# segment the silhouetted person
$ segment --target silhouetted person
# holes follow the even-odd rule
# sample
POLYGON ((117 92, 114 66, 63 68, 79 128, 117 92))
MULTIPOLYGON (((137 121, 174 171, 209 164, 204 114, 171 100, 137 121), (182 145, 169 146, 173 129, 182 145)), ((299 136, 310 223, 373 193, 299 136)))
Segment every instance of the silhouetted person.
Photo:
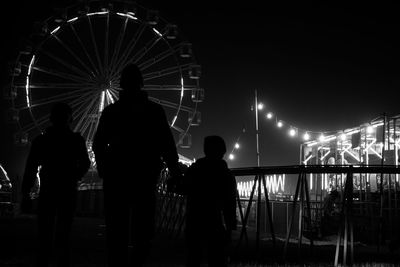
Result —
POLYGON ((170 127, 163 109, 160 105, 150 101, 145 91, 141 90, 143 86, 142 74, 136 65, 129 65, 121 72, 120 83, 121 90, 119 100, 105 108, 102 113, 93 144, 93 150, 95 154, 99 176, 103 178, 106 228, 109 266, 126 266, 129 256, 133 265, 141 266, 145 260, 150 248, 155 228, 155 214, 156 186, 164 161, 173 175, 179 175, 178 156, 174 139, 170 127), (134 247, 130 253, 128 245, 134 247))
POLYGON ((224 140, 218 136, 207 136, 204 140, 204 149, 205 157, 199 159, 189 167, 184 177, 187 196, 186 231, 186 239, 188 252, 187 259, 187 267, 201 266, 200 265, 204 253, 206 252, 209 266, 216 266, 220 267, 227 266, 226 248, 231 240, 231 232, 236 229, 236 194, 237 190, 235 178, 229 169, 223 157, 226 152, 226 148, 224 140))
POLYGON ((69 128, 72 121, 72 110, 66 103, 56 103, 51 110, 50 118, 51 126, 47 128, 45 132, 37 137, 33 140, 27 160, 22 185, 22 206, 23 212, 28 211, 30 199, 30 194, 36 180, 39 166, 40 188, 38 200, 38 253, 37 266, 48 266, 54 248, 56 254, 57 266, 69 266, 70 250, 69 237, 70 233, 76 206, 77 188, 77 184, 82 178, 88 170, 90 166, 90 162, 84 138, 79 133, 75 133, 69 128))

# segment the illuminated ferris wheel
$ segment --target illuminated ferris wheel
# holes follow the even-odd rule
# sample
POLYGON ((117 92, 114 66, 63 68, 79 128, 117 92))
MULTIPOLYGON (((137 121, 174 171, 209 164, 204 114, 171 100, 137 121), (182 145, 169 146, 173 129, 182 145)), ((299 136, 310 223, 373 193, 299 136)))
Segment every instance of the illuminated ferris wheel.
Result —
POLYGON ((61 101, 69 103, 74 111, 74 119, 73 130, 79 132, 86 138, 89 150, 103 108, 118 99, 119 83, 119 73, 127 64, 134 63, 141 69, 144 79, 144 89, 149 93, 149 99, 163 106, 177 142, 182 146, 190 145, 189 127, 200 123, 201 116, 198 110, 198 103, 204 99, 204 91, 199 85, 201 69, 197 63, 190 43, 186 41, 176 26, 164 20, 157 11, 147 9, 139 5, 122 1, 114 1, 106 3, 102 1, 89 1, 58 10, 54 15, 42 22, 35 24, 34 31, 30 37, 30 43, 21 51, 12 67, 12 75, 9 93, 12 105, 11 116, 16 123, 18 130, 17 141, 23 143, 42 132, 48 125, 49 109, 53 103, 61 101))

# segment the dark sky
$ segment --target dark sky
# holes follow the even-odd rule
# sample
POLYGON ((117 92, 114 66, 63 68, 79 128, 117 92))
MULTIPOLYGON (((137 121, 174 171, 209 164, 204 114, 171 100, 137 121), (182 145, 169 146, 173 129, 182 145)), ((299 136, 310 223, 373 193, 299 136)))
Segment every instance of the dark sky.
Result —
MULTIPOLYGON (((225 138, 229 152, 245 126, 247 131, 241 135, 241 149, 236 152, 236 160, 229 163, 231 167, 256 166, 254 111, 250 111, 254 100, 254 90, 258 90, 259 100, 280 119, 302 129, 317 131, 339 130, 360 125, 385 113, 392 115, 400 113, 398 88, 400 84, 399 71, 399 17, 396 13, 399 7, 392 4, 357 2, 353 1, 321 3, 304 2, 300 5, 293 5, 292 1, 247 1, 226 3, 219 1, 152 1, 136 1, 147 8, 159 10, 163 18, 172 23, 176 23, 188 40, 192 43, 197 60, 202 66, 201 86, 205 89, 206 99, 199 107, 202 114, 202 125, 191 129, 193 145, 191 149, 179 149, 180 153, 191 158, 202 157, 202 141, 205 135, 218 134, 225 138)), ((52 5, 42 1, 32 1, 22 2, 12 1, 10 17, 2 17, 2 24, 6 44, 2 56, 3 64, 20 37, 29 32, 32 21, 43 19, 52 14, 52 5)), ((281 129, 277 129, 273 123, 261 117, 260 126, 261 165, 290 165, 298 163, 300 138, 291 138, 281 129)), ((55 1, 61 6, 74 1, 55 1)))

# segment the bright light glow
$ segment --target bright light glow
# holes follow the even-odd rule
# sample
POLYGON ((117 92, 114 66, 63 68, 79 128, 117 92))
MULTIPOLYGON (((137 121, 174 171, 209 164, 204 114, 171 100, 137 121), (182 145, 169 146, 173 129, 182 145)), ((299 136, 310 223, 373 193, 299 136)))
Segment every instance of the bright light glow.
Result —
POLYGON ((368 126, 366 130, 368 134, 369 132, 369 134, 373 133, 373 127, 372 126, 368 126))
POLYGON ((292 128, 292 129, 289 130, 289 134, 292 138, 293 137, 296 135, 296 130, 292 128))
POLYGON ((284 124, 280 121, 277 122, 277 127, 281 128, 283 125, 284 124))
POLYGON ((268 118, 266 119, 270 119, 274 116, 273 115, 270 111, 269 113, 267 113, 266 117, 268 118))
POLYGON ((346 134, 345 135, 344 133, 340 135, 340 137, 341 141, 345 141, 347 139, 346 134))
POLYGON ((159 31, 154 28, 152 28, 155 33, 159 36, 162 37, 162 35, 159 31))
POLYGON ((235 156, 233 154, 229 154, 229 160, 234 160, 235 156))
POLYGON ((320 135, 318 140, 321 142, 324 142, 325 140, 325 136, 322 134, 320 135))
POLYGON ((306 142, 307 141, 310 139, 310 135, 306 132, 303 136, 303 138, 306 142))
POLYGON ((262 110, 264 107, 265 106, 261 103, 260 102, 257 106, 258 110, 262 110))
POLYGON ((124 17, 126 17, 130 19, 138 20, 138 18, 133 15, 136 15, 132 12, 128 12, 127 14, 123 13, 115 13, 118 15, 124 17))
POLYGON ((60 28, 60 26, 57 27, 52 31, 51 32, 52 35, 56 33, 60 28))
POLYGON ((234 145, 235 149, 239 149, 240 147, 239 143, 235 143, 235 147, 234 145))
POLYGON ((75 17, 67 21, 69 23, 73 22, 79 19, 77 18, 79 17, 75 17))

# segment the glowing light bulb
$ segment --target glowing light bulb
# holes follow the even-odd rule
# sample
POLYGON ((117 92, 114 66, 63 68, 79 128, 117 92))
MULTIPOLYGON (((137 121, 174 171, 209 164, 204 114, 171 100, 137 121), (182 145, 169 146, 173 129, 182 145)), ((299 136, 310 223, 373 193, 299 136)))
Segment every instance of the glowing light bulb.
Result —
POLYGON ((277 127, 281 128, 283 125, 284 124, 280 121, 278 122, 277 123, 277 127))
POLYGON ((310 139, 310 135, 306 132, 303 136, 303 138, 306 142, 307 141, 310 139))
POLYGON ((269 113, 267 113, 266 117, 268 118, 266 119, 270 119, 274 116, 273 115, 270 111, 269 113))
POLYGON ((234 160, 235 156, 233 154, 229 154, 229 160, 234 160))
POLYGON ((346 133, 345 135, 344 133, 340 135, 340 139, 343 141, 345 141, 347 137, 346 138, 346 133))
POLYGON ((289 134, 292 138, 293 137, 296 135, 296 130, 292 128, 292 129, 289 130, 289 134))
POLYGON ((325 137, 322 133, 319 137, 319 141, 322 142, 325 140, 325 137))
POLYGON ((370 134, 374 132, 372 131, 374 131, 372 126, 368 126, 366 130, 368 134, 369 133, 370 134))
POLYGON ((239 143, 235 143, 235 147, 234 145, 235 149, 239 149, 240 147, 239 143))
POLYGON ((257 106, 258 110, 262 110, 264 107, 265 106, 261 103, 260 102, 257 106))

